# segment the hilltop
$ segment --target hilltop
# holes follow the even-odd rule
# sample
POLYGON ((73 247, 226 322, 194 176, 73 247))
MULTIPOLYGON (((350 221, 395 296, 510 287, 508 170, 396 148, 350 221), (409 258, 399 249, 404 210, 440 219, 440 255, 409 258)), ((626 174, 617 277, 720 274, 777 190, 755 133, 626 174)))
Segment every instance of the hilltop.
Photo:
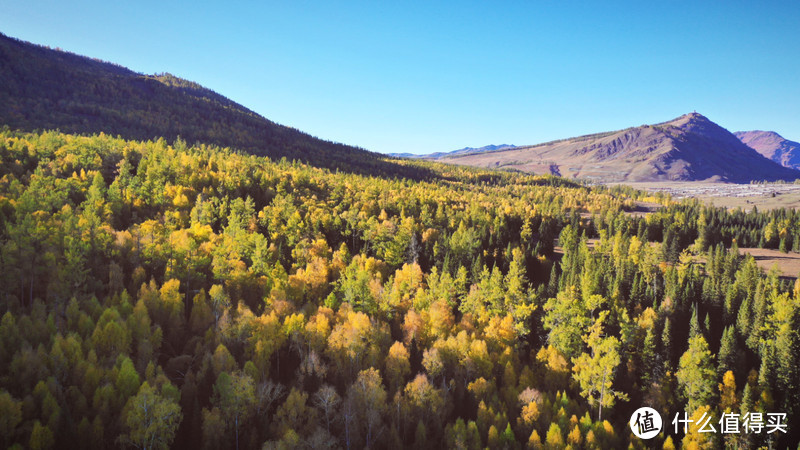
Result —
POLYGON ((740 141, 732 134, 701 114, 691 113, 660 124, 635 127, 619 131, 595 134, 513 149, 442 157, 438 161, 482 167, 508 168, 535 173, 549 173, 569 177, 576 177, 603 182, 646 181, 705 181, 748 182, 754 180, 793 180, 800 177, 800 172, 785 168, 763 157, 740 141))
POLYGON ((197 142, 227 147, 275 159, 283 157, 299 160, 316 166, 370 174, 419 178, 426 175, 425 171, 386 161, 385 156, 358 148, 316 138, 293 128, 277 124, 207 88, 170 74, 145 75, 115 64, 33 44, 0 34, 0 120, 0 124, 24 131, 56 129, 66 133, 92 134, 101 132, 126 138, 142 140, 164 138, 171 142, 180 137, 190 144, 197 142))
POLYGON ((800 169, 800 143, 788 140, 777 133, 772 131, 757 131, 741 131, 733 134, 742 141, 742 142, 752 148, 765 157, 785 167, 788 167, 796 170, 800 169))

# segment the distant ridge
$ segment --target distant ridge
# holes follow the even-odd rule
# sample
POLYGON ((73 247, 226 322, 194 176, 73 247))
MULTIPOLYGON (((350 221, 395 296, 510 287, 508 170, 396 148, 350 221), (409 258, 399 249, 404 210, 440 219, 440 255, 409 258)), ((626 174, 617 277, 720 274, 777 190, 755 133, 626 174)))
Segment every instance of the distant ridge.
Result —
POLYGON ((403 153, 392 153, 388 156, 407 158, 431 158, 435 159, 450 156, 470 154, 518 148, 514 145, 502 144, 500 145, 489 145, 477 148, 468 147, 448 152, 437 152, 429 154, 419 155, 421 154, 403 153))
POLYGON ((450 156, 471 154, 480 153, 503 150, 518 148, 514 145, 506 144, 501 144, 499 145, 488 145, 481 147, 476 148, 472 147, 467 147, 453 151, 449 152, 442 152, 434 153, 429 156, 433 157, 437 157, 450 156))
POLYGON ((785 167, 800 170, 800 143, 788 140, 777 133, 772 131, 757 131, 746 131, 734 133, 743 143, 754 149, 765 157, 785 167))
POLYGON ((295 129, 277 124, 209 89, 170 74, 145 75, 114 64, 17 40, 0 33, 0 125, 26 131, 56 129, 68 133, 90 134, 103 132, 131 139, 147 140, 162 137, 172 142, 179 136, 191 144, 197 142, 237 149, 261 156, 295 159, 317 166, 375 175, 425 177, 426 171, 385 160, 386 156, 350 146, 318 139, 295 129))
POLYGON ((535 173, 548 173, 603 182, 646 181, 706 181, 747 182, 757 180, 793 180, 800 177, 800 172, 776 164, 745 145, 731 133, 699 113, 690 113, 660 124, 639 126, 617 131, 601 133, 549 142, 541 144, 494 151, 429 157, 444 162, 482 167, 508 168, 535 173))

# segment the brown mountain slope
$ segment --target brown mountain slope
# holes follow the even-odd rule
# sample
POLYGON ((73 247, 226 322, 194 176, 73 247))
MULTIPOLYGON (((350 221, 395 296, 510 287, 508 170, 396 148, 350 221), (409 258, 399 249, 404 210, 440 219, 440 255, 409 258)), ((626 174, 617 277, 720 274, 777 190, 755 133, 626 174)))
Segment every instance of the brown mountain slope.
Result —
POLYGON ((141 74, 117 65, 70 53, 51 49, 12 38, 0 33, 0 125, 25 131, 57 129, 63 132, 91 134, 103 132, 137 140, 164 138, 172 142, 179 136, 190 144, 197 142, 233 148, 257 155, 278 159, 284 157, 335 170, 390 177, 399 176, 418 179, 432 176, 428 171, 394 163, 383 155, 358 148, 316 138, 293 128, 277 124, 234 102, 196 83, 167 74, 153 75, 141 74))
POLYGON ((735 182, 748 182, 754 180, 793 180, 800 177, 800 172, 785 168, 765 158, 744 144, 731 133, 697 113, 691 113, 661 124, 641 126, 620 131, 585 136, 508 150, 449 157, 440 159, 444 162, 482 167, 505 167, 533 173, 551 173, 605 182, 634 181, 692 181, 709 180, 735 182))
POLYGON ((796 170, 800 169, 800 143, 788 140, 784 138, 777 133, 770 131, 747 131, 745 132, 737 132, 733 134, 747 145, 766 157, 779 164, 796 170))

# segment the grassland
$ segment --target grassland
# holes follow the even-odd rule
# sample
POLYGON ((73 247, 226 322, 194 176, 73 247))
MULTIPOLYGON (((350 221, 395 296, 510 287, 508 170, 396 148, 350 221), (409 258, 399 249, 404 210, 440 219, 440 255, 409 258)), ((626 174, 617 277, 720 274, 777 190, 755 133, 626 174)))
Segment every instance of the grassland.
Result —
POLYGON ((796 278, 800 272, 800 254, 792 252, 786 253, 773 249, 751 248, 741 248, 739 253, 743 254, 747 253, 754 257, 758 266, 768 272, 776 263, 783 278, 796 278))
POLYGON ((800 185, 777 183, 755 184, 712 183, 698 182, 641 182, 639 183, 623 183, 637 189, 652 192, 662 192, 670 194, 674 199, 689 198, 695 198, 713 205, 730 209, 740 208, 746 211, 752 210, 754 206, 761 210, 767 210, 781 208, 800 208, 800 185))

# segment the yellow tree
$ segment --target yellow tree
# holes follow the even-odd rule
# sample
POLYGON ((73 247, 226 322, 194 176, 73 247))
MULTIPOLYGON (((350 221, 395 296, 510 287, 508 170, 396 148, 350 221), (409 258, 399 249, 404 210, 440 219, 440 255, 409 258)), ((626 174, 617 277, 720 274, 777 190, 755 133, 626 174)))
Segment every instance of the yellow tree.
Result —
POLYGON ((679 363, 679 369, 676 374, 677 380, 687 400, 687 411, 692 412, 697 410, 700 406, 707 405, 713 396, 714 384, 713 384, 716 374, 713 364, 713 358, 703 335, 699 334, 689 339, 689 348, 681 357, 679 363))
POLYGON ((272 425, 276 435, 282 436, 291 430, 296 432, 301 436, 306 436, 310 435, 313 428, 316 424, 316 415, 317 411, 307 404, 308 394, 293 387, 284 403, 278 408, 272 420, 272 425))
POLYGON ((276 351, 282 347, 287 337, 286 333, 282 333, 282 325, 278 316, 274 311, 267 314, 263 314, 255 318, 251 324, 251 333, 247 340, 248 344, 247 346, 248 352, 259 371, 260 371, 262 380, 268 376, 272 356, 276 351))
POLYGON ((390 348, 385 361, 385 372, 389 382, 389 390, 390 394, 396 392, 398 388, 404 384, 406 378, 410 372, 409 352, 405 346, 400 342, 395 342, 390 348))
POLYGON ((627 400, 627 395, 612 389, 616 369, 621 360, 619 352, 620 342, 615 336, 602 337, 602 321, 609 312, 603 312, 600 317, 590 328, 589 334, 583 337, 590 349, 590 353, 583 353, 573 360, 573 367, 574 377, 581 387, 581 395, 593 406, 598 405, 598 421, 602 420, 602 407, 612 407, 617 399, 627 400))
POLYGON ((404 390, 404 395, 412 412, 412 423, 416 419, 420 422, 427 424, 429 429, 437 430, 440 424, 438 419, 445 405, 443 396, 440 390, 436 389, 429 381, 426 375, 422 374, 418 374, 415 379, 408 383, 404 390))
POLYGON ((736 387, 735 378, 731 370, 725 372, 723 378, 723 382, 719 384, 720 398, 720 410, 725 413, 729 413, 738 410, 738 399, 736 393, 736 387))
POLYGON ((682 448, 687 449, 700 450, 720 448, 717 439, 717 433, 711 432, 701 431, 702 429, 709 430, 707 427, 707 422, 713 427, 716 421, 711 415, 711 408, 706 405, 698 407, 691 416, 693 426, 688 427, 688 431, 682 440, 682 448))
POLYGON ((388 334, 385 328, 380 326, 369 318, 365 313, 348 310, 343 306, 338 313, 344 316, 342 321, 335 326, 328 339, 328 352, 338 367, 341 375, 348 375, 351 380, 358 370, 369 366, 376 367, 380 366, 381 357, 388 334))

